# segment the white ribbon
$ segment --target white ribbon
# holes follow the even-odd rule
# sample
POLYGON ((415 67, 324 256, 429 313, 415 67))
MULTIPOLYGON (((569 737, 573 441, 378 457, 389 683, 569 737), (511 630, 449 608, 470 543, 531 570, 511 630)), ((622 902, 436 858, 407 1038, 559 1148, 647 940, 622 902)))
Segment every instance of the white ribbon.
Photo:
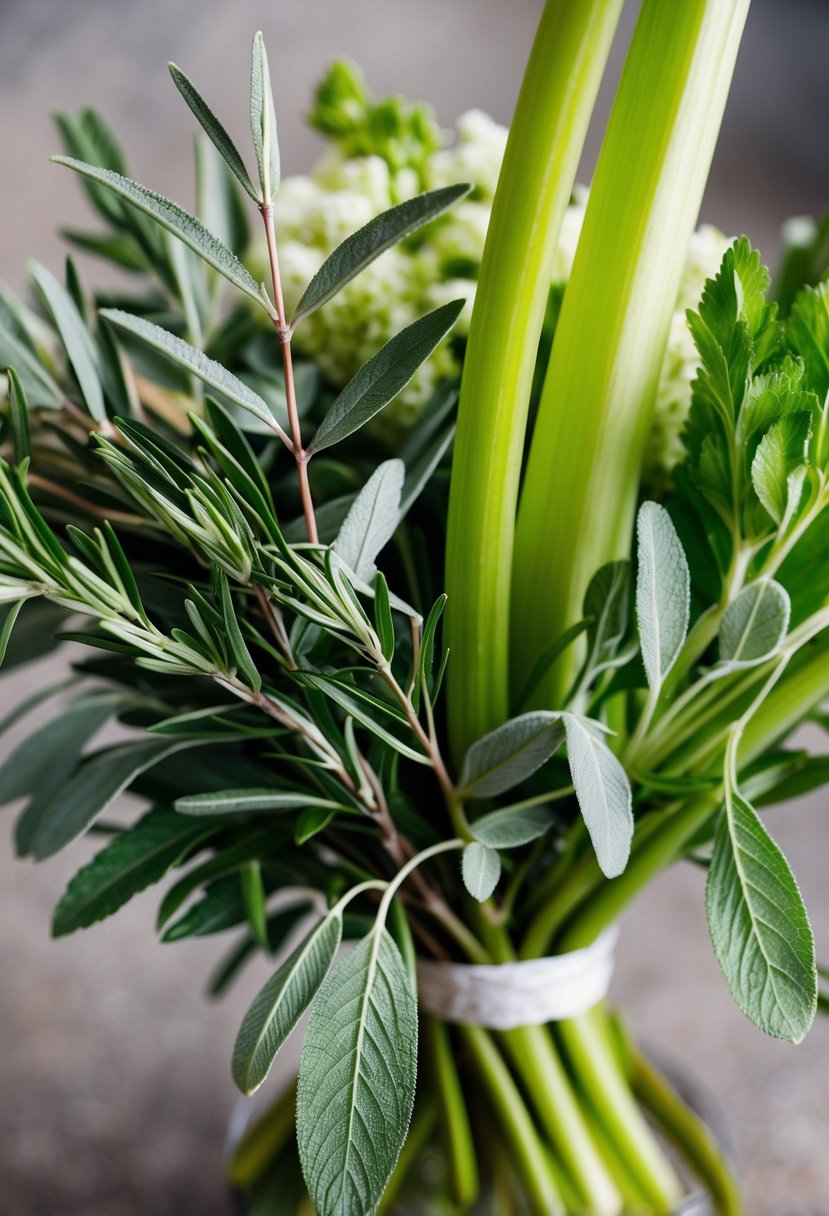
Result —
POLYGON ((419 960, 417 970, 419 1003, 424 1010, 446 1021, 475 1025, 486 1029, 501 1030, 562 1020, 584 1013, 606 996, 612 976, 618 927, 614 925, 604 931, 590 946, 555 956, 493 965, 476 965, 419 960))

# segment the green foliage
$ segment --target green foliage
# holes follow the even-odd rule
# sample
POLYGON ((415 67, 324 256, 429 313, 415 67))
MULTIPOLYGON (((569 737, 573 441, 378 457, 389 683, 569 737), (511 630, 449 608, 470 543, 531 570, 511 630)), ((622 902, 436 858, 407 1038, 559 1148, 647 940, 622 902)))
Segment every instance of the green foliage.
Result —
POLYGON ((465 847, 462 858, 462 874, 464 885, 471 896, 479 902, 485 902, 493 893, 501 875, 501 863, 497 851, 475 840, 465 847))
POLYGON ((398 947, 382 928, 365 939, 328 975, 316 999, 304 1042, 297 1100, 297 1130, 300 1158, 311 1198, 320 1216, 334 1216, 346 1212, 373 1213, 396 1162, 408 1128, 414 1098, 417 1037, 416 1002, 398 947))
POLYGON ((656 503, 644 503, 640 509, 637 522, 638 560, 637 570, 636 609, 641 650, 649 687, 657 690, 675 662, 687 635, 690 605, 690 578, 686 556, 667 511, 656 503))

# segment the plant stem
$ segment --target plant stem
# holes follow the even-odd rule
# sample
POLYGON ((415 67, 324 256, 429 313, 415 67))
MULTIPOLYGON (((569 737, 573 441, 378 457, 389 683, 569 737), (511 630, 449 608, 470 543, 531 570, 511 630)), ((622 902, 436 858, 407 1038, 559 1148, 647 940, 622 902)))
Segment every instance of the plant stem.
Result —
POLYGON ((489 224, 463 372, 457 434, 455 439, 447 535, 446 589, 448 593, 446 637, 453 656, 448 675, 448 712, 451 749, 457 759, 469 744, 508 717, 508 668, 510 571, 517 496, 532 379, 562 218, 570 197, 582 144, 621 7, 621 0, 547 0, 514 115, 489 224))
POLYGON ((715 1139, 708 1128, 677 1094, 667 1080, 637 1051, 633 1057, 632 1080, 634 1091, 642 1103, 653 1115, 659 1124, 675 1143, 692 1168, 705 1185, 716 1206, 717 1216, 743 1216, 744 1209, 735 1178, 715 1139))
POLYGON ((584 1094, 645 1195, 655 1214, 668 1216, 682 1197, 682 1187, 647 1125, 631 1093, 626 1079, 609 1043, 603 1023, 604 1008, 600 1005, 586 1013, 557 1024, 556 1031, 565 1047, 584 1094))
POLYGON ((309 457, 303 446, 296 395, 291 346, 291 330, 286 318, 277 250, 272 203, 261 203, 260 210, 264 223, 276 312, 274 324, 279 339, 283 365, 287 407, 293 452, 296 464, 302 508, 309 541, 314 544, 318 543, 318 534, 308 476, 309 457))
MULTIPOLYGON (((696 220, 750 0, 649 0, 642 7, 595 174, 575 261, 565 294, 530 451, 516 529, 512 592, 512 673, 515 689, 522 687, 539 653, 579 618, 586 584, 602 563, 628 555, 643 450, 647 438, 658 377, 689 238, 696 220)), ((569 647, 533 693, 535 706, 559 706, 579 660, 578 647, 569 647)))
POLYGON ((449 1161, 453 1201, 463 1209, 468 1208, 477 1198, 480 1187, 476 1154, 464 1095, 453 1056, 448 1030, 445 1023, 428 1016, 425 1020, 426 1037, 430 1052, 433 1078, 439 1098, 439 1106, 444 1129, 449 1161))
POLYGON ((511 1146, 515 1168, 521 1173, 526 1187, 527 1197, 533 1216, 564 1216, 564 1207, 542 1144, 519 1091, 489 1033, 477 1027, 461 1026, 458 1031, 474 1061, 478 1073, 488 1092, 511 1146))

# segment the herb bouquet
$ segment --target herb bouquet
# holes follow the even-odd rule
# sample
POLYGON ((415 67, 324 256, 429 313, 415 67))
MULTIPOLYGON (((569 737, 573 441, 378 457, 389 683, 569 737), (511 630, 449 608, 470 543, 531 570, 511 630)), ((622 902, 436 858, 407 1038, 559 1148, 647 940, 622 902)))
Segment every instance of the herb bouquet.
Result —
MULTIPOLYGON (((263 39, 253 40, 250 104, 255 176, 194 85, 175 65, 172 78, 200 125, 197 217, 130 179, 117 141, 95 111, 59 118, 67 153, 105 227, 69 238, 136 276, 136 290, 89 300, 70 259, 64 281, 35 266, 41 316, 2 295, 0 353, 8 374, 0 469, 0 651, 19 661, 60 633, 97 650, 75 664, 71 701, 18 748, 0 772, 0 798, 28 800, 15 830, 19 853, 45 859, 90 830, 108 841, 72 881, 54 916, 57 936, 89 926, 174 869, 158 918, 165 942, 239 927, 240 938, 211 981, 217 994, 260 949, 279 963, 242 1020, 232 1073, 244 1094, 263 1085, 281 1045, 310 1008, 297 1083, 273 1101, 236 1150, 229 1175, 259 1213, 671 1213, 699 1183, 718 1214, 742 1212, 738 1186, 714 1138, 603 1005, 615 919, 654 874, 686 855, 708 868, 707 906, 714 950, 738 1005, 766 1033, 798 1042, 815 1016, 817 979, 811 930, 795 880, 757 810, 829 779, 826 762, 783 744, 829 698, 829 487, 829 288, 821 282, 821 233, 788 262, 777 309, 762 262, 744 238, 729 246, 688 319, 696 371, 678 466, 666 459, 649 498, 640 481, 681 277, 748 7, 747 0, 644 0, 565 286, 553 283, 583 138, 621 7, 620 0, 551 0, 543 14, 501 166, 483 252, 450 250, 481 199, 481 183, 445 180, 449 161, 426 108, 371 99, 352 69, 334 68, 313 111, 337 149, 328 165, 367 198, 380 174, 389 200, 322 253, 307 188, 286 182, 295 221, 289 249, 281 250, 276 124, 263 39), (336 372, 395 315, 407 321, 341 384, 336 372), (128 829, 105 820, 107 808, 128 788, 150 808, 128 829), (131 730, 123 741, 89 751, 86 743, 113 717, 131 730), (245 194, 263 221, 258 244, 249 233, 245 194), (410 286, 397 302, 389 266, 410 286)), ((38 691, 12 718, 59 691, 38 691)))

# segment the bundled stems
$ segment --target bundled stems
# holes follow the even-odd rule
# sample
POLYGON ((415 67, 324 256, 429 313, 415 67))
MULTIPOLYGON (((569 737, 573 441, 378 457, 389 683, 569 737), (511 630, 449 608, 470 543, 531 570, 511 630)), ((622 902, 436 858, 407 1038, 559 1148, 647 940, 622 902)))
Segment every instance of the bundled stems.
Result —
POLYGON ((563 214, 570 199, 582 145, 621 8, 621 0, 547 0, 512 122, 488 230, 465 359, 453 462, 447 534, 446 588, 448 594, 446 633, 453 660, 446 676, 451 750, 457 756, 477 738, 509 717, 508 660, 510 577, 515 516, 532 379, 563 214))
MULTIPOLYGON (((579 617, 588 579, 605 562, 628 555, 639 477, 661 363, 688 242, 697 215, 724 108, 749 0, 647 0, 641 11, 596 170, 575 261, 565 295, 531 445, 517 523, 512 584, 513 688, 522 688, 539 653, 579 617)), ((535 690, 535 705, 559 706, 574 673, 578 647, 570 647, 535 690)))

